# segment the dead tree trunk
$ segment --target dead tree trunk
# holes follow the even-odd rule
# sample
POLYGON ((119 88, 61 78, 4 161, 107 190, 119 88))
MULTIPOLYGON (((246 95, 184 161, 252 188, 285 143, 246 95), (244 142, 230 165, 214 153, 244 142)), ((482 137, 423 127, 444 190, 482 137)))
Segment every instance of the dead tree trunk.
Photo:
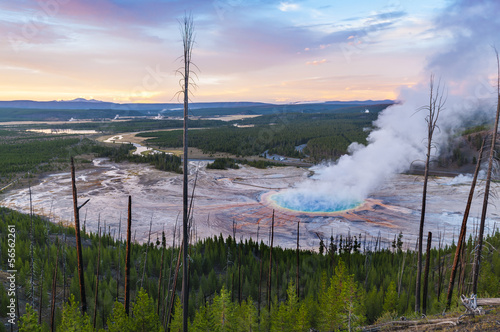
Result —
POLYGON ((99 291, 98 293, 99 285, 99 274, 100 260, 101 242, 101 238, 100 227, 99 225, 100 221, 98 221, 98 243, 99 241, 98 248, 97 264, 96 273, 95 296, 94 310, 93 321, 93 327, 95 330, 96 326, 97 312, 99 291))
POLYGON ((83 265, 82 250, 81 245, 80 230, 79 211, 89 200, 85 201, 82 205, 78 206, 77 193, 76 183, 75 178, 75 172, 74 161, 71 157, 71 172, 72 182, 73 202, 74 210, 75 232, 78 266, 79 282, 82 313, 85 313, 87 309, 84 280, 83 265))
POLYGON ((132 204, 131 195, 128 198, 128 207, 127 230, 127 235, 126 254, 125 277, 124 301, 125 311, 127 315, 129 314, 130 296, 130 271, 131 249, 131 233, 132 211, 131 213, 132 204))
POLYGON ((429 270, 430 260, 431 249, 432 237, 432 232, 428 232, 428 236, 426 252, 426 260, 424 274, 423 296, 423 312, 424 316, 426 314, 427 306, 428 283, 429 270))
POLYGON ((300 291, 299 284, 299 261, 299 233, 300 219, 297 224, 297 239, 296 258, 296 290, 297 298, 299 298, 299 289, 300 291))
POLYGON ((495 145, 497 137, 500 113, 500 65, 498 51, 495 49, 497 64, 497 109, 495 123, 493 129, 490 151, 484 195, 479 233, 477 249, 475 254, 474 265, 472 289, 472 294, 477 294, 477 288, 481 258, 483 243, 484 232, 489 196, 491 179, 493 166, 493 162, 495 155, 495 145))
POLYGON ((153 217, 151 217, 149 231, 148 236, 148 240, 145 255, 143 268, 143 272, 142 274, 140 287, 143 288, 143 284, 146 272, 147 259, 149 246, 150 246, 151 229, 152 227, 153 217))
POLYGON ((168 303, 169 303, 168 299, 168 295, 170 291, 171 276, 172 268, 174 260, 175 254, 174 256, 175 243, 177 231, 177 218, 176 221, 174 225, 173 240, 172 245, 170 265, 169 264, 168 281, 166 290, 166 293, 164 303, 164 307, 162 317, 163 315, 163 325, 165 329, 166 331, 167 329, 166 316, 167 315, 168 303))
POLYGON ((261 293, 262 275, 262 269, 263 261, 261 257, 260 262, 259 277, 258 294, 258 315, 260 318, 261 300, 261 293))
POLYGON ((272 217, 271 234, 270 249, 269 268, 268 288, 268 309, 270 313, 271 307, 271 287, 272 267, 272 251, 273 247, 274 229, 274 209, 273 211, 272 217))
POLYGON ((63 276, 63 301, 61 302, 65 303, 65 302, 66 296, 65 298, 66 292, 66 254, 65 250, 66 244, 66 233, 64 233, 64 244, 62 247, 62 258, 63 276))
POLYGON ((44 274, 44 270, 42 266, 41 273, 41 281, 39 287, 39 305, 38 320, 38 324, 41 325, 42 309, 43 301, 43 286, 44 274))
POLYGON ((162 243, 161 262, 159 275, 158 282, 158 292, 157 297, 158 301, 157 306, 157 315, 160 317, 161 296, 163 272, 164 264, 164 254, 166 246, 166 240, 164 231, 162 231, 162 243))
POLYGON ((238 301, 240 306, 241 304, 242 299, 242 295, 241 290, 242 292, 241 285, 241 248, 242 244, 240 241, 238 260, 238 301))
POLYGON ((479 172, 482 159, 484 145, 486 140, 484 138, 479 152, 479 153, 474 175, 470 190, 466 207, 463 218, 460 232, 458 240, 455 254, 451 272, 447 295, 447 302, 446 306, 449 310, 451 303, 457 267, 460 259, 460 254, 464 245, 466 234, 466 228, 472 202, 479 172))
MULTIPOLYGON (((31 274, 30 278, 31 298, 31 302, 32 308, 35 308, 34 301, 35 301, 34 284, 34 240, 33 219, 32 197, 31 187, 31 183, 29 180, 29 188, 30 210, 30 272, 31 274)), ((30 176, 30 173, 28 173, 28 176, 30 176)))
POLYGON ((118 243, 118 255, 117 274, 117 278, 116 297, 116 301, 118 301, 119 295, 120 280, 121 272, 121 248, 122 244, 121 229, 121 213, 120 215, 119 223, 118 238, 119 238, 118 243))
POLYGON ((183 54, 182 58, 183 62, 183 80, 182 91, 184 99, 183 151, 183 236, 183 269, 182 292, 183 318, 183 331, 187 332, 188 316, 188 302, 189 298, 188 283, 188 247, 189 245, 188 236, 188 164, 189 160, 188 155, 188 121, 189 99, 190 73, 191 74, 190 66, 192 63, 192 51, 194 43, 194 25, 192 17, 186 15, 181 26, 181 33, 183 40, 183 54))
POLYGON ((426 116, 427 128, 427 147, 424 174, 424 181, 422 199, 422 205, 419 232, 418 249, 416 287, 415 296, 415 311, 420 313, 421 285, 422 263, 423 232, 424 228, 426 204, 427 188, 431 154, 433 133, 437 126, 437 122, 441 111, 444 107, 445 100, 443 97, 442 90, 439 82, 436 89, 434 87, 434 75, 431 75, 430 80, 430 94, 429 105, 421 108, 421 110, 427 111, 428 115, 426 116))
MULTIPOLYGON (((444 270, 444 261, 442 264, 441 259, 442 235, 440 231, 439 233, 439 237, 438 241, 439 245, 438 250, 438 282, 437 297, 438 301, 440 300, 440 296, 442 287, 443 276, 444 270)), ((442 260, 445 261, 446 257, 442 260)))
POLYGON ((52 291, 51 312, 51 316, 50 320, 51 332, 54 332, 55 324, 55 307, 56 297, 57 287, 56 287, 58 267, 59 248, 59 244, 57 240, 56 241, 57 248, 56 255, 56 264, 55 264, 53 280, 52 287, 52 291))
POLYGON ((465 283, 466 273, 467 262, 469 259, 468 251, 466 251, 467 245, 464 243, 463 247, 462 245, 462 250, 460 254, 462 258, 460 266, 460 271, 458 285, 458 291, 459 295, 464 293, 463 291, 465 287, 465 283))
POLYGON ((279 266, 277 265, 280 265, 276 263, 275 265, 276 269, 276 283, 277 297, 277 301, 279 301, 280 293, 279 295, 280 291, 279 276, 279 266))
POLYGON ((169 325, 173 306, 174 304, 175 294, 177 282, 178 274, 180 266, 181 257, 182 251, 184 247, 182 243, 179 249, 179 252, 176 266, 174 276, 171 299, 166 319, 166 326, 165 330, 168 330, 169 325))

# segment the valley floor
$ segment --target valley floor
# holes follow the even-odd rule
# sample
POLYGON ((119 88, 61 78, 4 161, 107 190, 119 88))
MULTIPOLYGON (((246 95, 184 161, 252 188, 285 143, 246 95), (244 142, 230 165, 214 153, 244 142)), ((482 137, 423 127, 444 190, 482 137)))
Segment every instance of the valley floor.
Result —
MULTIPOLYGON (((396 175, 372 194, 360 208, 339 213, 311 214, 279 208, 268 197, 270 193, 291 188, 294 184, 307 178, 309 170, 296 167, 277 167, 265 169, 258 169, 243 165, 239 170, 206 170, 207 161, 190 161, 190 195, 196 178, 195 198, 193 204, 195 226, 194 234, 198 239, 221 234, 232 235, 234 219, 237 238, 261 239, 267 244, 273 208, 276 215, 275 244, 284 247, 295 248, 297 221, 300 221, 301 248, 318 250, 320 236, 326 240, 337 235, 363 236, 364 246, 373 246, 379 236, 382 240, 382 246, 388 247, 396 235, 402 232, 405 247, 414 249, 420 215, 422 178, 414 175, 396 175)), ((77 184, 80 202, 90 198, 90 202, 79 212, 88 231, 96 231, 98 218, 107 225, 108 230, 117 238, 120 219, 124 222, 120 231, 124 237, 127 211, 127 196, 132 195, 133 215, 133 225, 136 241, 141 242, 147 240, 150 220, 154 234, 166 229, 167 239, 171 239, 175 223, 181 224, 182 215, 182 175, 160 171, 144 164, 114 163, 104 159, 94 159, 92 168, 77 170, 77 184)), ((449 244, 458 234, 469 190, 470 179, 460 176, 456 178, 436 177, 429 183, 428 203, 425 232, 432 231, 436 246, 440 232, 443 242, 449 244)), ((34 212, 48 217, 54 222, 71 223, 73 216, 70 174, 66 172, 45 176, 40 183, 32 188, 34 212)), ((28 213, 29 209, 28 188, 12 190, 0 196, 0 205, 28 213)), ((489 233, 499 226, 498 198, 495 198, 490 207, 485 233, 489 233)), ((481 198, 476 198, 470 215, 468 235, 472 232, 480 214, 481 198)))

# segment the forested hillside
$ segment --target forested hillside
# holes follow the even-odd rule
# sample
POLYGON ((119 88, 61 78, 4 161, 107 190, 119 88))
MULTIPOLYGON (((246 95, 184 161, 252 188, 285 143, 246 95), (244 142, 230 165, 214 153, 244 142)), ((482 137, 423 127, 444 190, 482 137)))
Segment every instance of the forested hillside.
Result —
POLYGON ((127 161, 139 163, 148 163, 161 170, 182 173, 181 166, 181 157, 162 153, 143 155, 134 155, 130 152, 135 149, 131 144, 103 144, 88 138, 83 138, 78 135, 57 135, 37 134, 23 131, 7 130, 0 130, 0 177, 0 190, 11 184, 15 184, 45 172, 56 172, 68 169, 69 158, 79 156, 75 160, 81 165, 89 165, 93 157, 107 157, 116 162, 127 161))
MULTIPOLYGON (((224 152, 240 156, 248 156, 263 155, 267 150, 267 154, 276 154, 288 157, 303 158, 308 154, 313 161, 320 161, 326 159, 335 159, 347 152, 347 148, 352 142, 365 143, 368 131, 363 128, 370 128, 372 123, 377 118, 377 112, 367 113, 357 111, 335 114, 313 114, 291 113, 268 115, 234 122, 230 125, 210 129, 191 131, 189 139, 190 146, 200 148, 204 153, 211 154, 218 152, 224 152), (307 144, 303 152, 299 151, 296 147, 303 144, 307 144), (251 127, 235 127, 235 124, 251 127)), ((152 137, 146 141, 161 148, 174 148, 182 146, 182 131, 170 131, 152 132, 137 134, 141 137, 152 137)))
MULTIPOLYGON (((189 281, 189 317, 192 331, 222 330, 233 331, 309 331, 310 327, 322 331, 353 328, 374 322, 381 317, 413 316, 416 253, 404 249, 415 245, 406 243, 403 233, 395 239, 391 248, 379 248, 376 243, 366 242, 361 235, 344 238, 336 236, 324 240, 318 252, 296 250, 272 248, 272 266, 269 270, 270 248, 260 239, 240 241, 220 236, 192 242, 190 246, 189 281)), ((152 234, 151 244, 133 244, 131 250, 131 315, 125 315, 122 303, 124 295, 125 243, 121 241, 117 229, 108 229, 101 220, 102 235, 82 233, 84 276, 88 308, 87 315, 82 317, 79 308, 80 295, 77 269, 74 230, 60 226, 34 216, 30 233, 31 217, 1 207, 0 212, 0 239, 7 239, 7 234, 15 228, 16 238, 15 253, 16 283, 19 288, 16 297, 21 315, 25 313, 26 304, 34 304, 34 309, 21 319, 23 325, 32 327, 21 331, 36 331, 40 312, 42 331, 49 331, 52 295, 55 295, 55 323, 57 331, 69 331, 69 326, 84 331, 106 329, 110 331, 162 331, 166 325, 170 303, 174 302, 170 326, 171 331, 179 331, 181 321, 179 296, 181 273, 174 277, 177 264, 179 240, 166 244, 161 234, 152 234), (31 283, 30 234, 33 234, 33 289, 31 283), (96 271, 99 267, 98 299, 96 303, 96 271), (177 280, 174 294, 170 291, 177 280), (96 324, 93 329, 94 313, 96 324)), ((450 267, 455 245, 431 250, 427 314, 443 312, 450 267)), ((500 235, 498 231, 487 239, 479 282, 479 297, 500 297, 499 281, 500 271, 500 235)), ((465 252, 465 266, 460 270, 452 308, 457 306, 458 294, 469 294, 470 259, 475 243, 470 237, 465 252)), ((5 284, 8 258, 8 241, 1 240, 0 254, 1 276, 5 284)), ((5 318, 10 297, 6 292, 7 287, 0 287, 0 315, 5 318)), ((125 234, 124 224, 120 233, 125 234)), ((237 239, 243 234, 235 233, 237 239)))

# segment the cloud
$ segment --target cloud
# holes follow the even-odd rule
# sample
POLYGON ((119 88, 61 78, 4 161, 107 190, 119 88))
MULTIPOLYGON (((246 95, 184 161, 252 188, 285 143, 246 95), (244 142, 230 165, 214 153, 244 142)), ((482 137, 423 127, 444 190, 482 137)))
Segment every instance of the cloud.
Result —
POLYGON ((295 11, 299 10, 299 6, 300 5, 286 2, 281 2, 279 6, 279 10, 284 11, 282 12, 295 11))
POLYGON ((306 65, 314 65, 314 66, 323 64, 327 62, 326 58, 321 60, 317 60, 306 62, 306 65))

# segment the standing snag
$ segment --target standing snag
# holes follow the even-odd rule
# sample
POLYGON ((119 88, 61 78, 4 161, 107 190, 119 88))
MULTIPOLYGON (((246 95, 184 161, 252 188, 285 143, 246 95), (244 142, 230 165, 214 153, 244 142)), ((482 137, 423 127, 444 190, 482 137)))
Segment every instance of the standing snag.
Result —
POLYGON ((125 272, 124 301, 124 305, 125 311, 127 315, 129 314, 130 296, 130 271, 131 249, 131 210, 131 195, 128 198, 128 208, 127 229, 127 233, 126 256, 125 272))
POLYGON ((84 280, 83 265, 82 250, 81 245, 80 230, 79 211, 89 200, 85 201, 82 205, 78 206, 77 196, 77 192, 75 178, 75 172, 74 161, 71 157, 71 176, 72 182, 73 202, 74 210, 75 232, 76 244, 78 265, 79 283, 80 289, 81 305, 82 313, 85 313, 87 309, 84 280))
POLYGON ((183 143, 183 241, 183 266, 182 289, 183 321, 183 331, 187 331, 188 317, 188 301, 189 297, 188 290, 188 248, 189 244, 188 235, 188 225, 189 221, 188 210, 188 126, 189 97, 190 77, 191 71, 190 67, 192 63, 192 51, 194 44, 194 25, 192 16, 185 15, 183 20, 180 26, 180 30, 183 42, 183 54, 182 58, 183 66, 183 70, 178 70, 182 77, 181 82, 181 93, 183 94, 184 108, 183 143))
POLYGON ((493 161, 495 157, 495 145, 497 137, 500 113, 500 64, 498 52, 495 47, 495 50, 497 62, 497 108, 495 122, 493 129, 488 166, 483 202, 480 226, 479 228, 479 232, 477 248, 475 254, 473 276, 472 293, 477 295, 477 288, 483 243, 484 232, 490 189, 491 177, 493 166, 493 161))
POLYGON ((420 110, 426 110, 428 113, 425 119, 427 123, 427 148, 424 175, 424 179, 421 214, 419 230, 418 247, 417 272, 415 298, 415 311, 420 312, 421 291, 422 257, 422 249, 423 235, 425 216, 426 204, 427 188, 429 172, 431 153, 433 147, 432 140, 434 132, 437 127, 437 123, 440 113, 444 108, 446 98, 443 94, 443 89, 439 80, 436 88, 434 85, 434 75, 431 73, 430 80, 430 92, 429 105, 421 107, 420 110))

